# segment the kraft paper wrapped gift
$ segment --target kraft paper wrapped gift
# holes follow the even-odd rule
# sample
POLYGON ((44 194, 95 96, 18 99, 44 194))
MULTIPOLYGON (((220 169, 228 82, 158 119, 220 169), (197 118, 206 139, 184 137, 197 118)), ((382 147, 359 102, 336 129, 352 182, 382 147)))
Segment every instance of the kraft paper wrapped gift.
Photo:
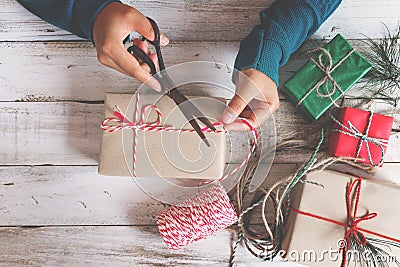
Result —
MULTIPOLYGON (((298 183, 291 195, 292 208, 285 226, 285 234, 282 246, 288 260, 312 266, 341 267, 343 252, 337 254, 337 261, 333 255, 330 260, 328 253, 323 256, 323 251, 338 250, 344 245, 343 238, 349 228, 327 221, 299 213, 302 212, 308 213, 346 224, 349 218, 346 203, 346 188, 349 183, 356 181, 357 177, 332 171, 324 171, 307 176, 306 180, 318 183, 324 187, 308 183, 298 183), (314 252, 317 260, 311 259, 307 255, 314 252)), ((378 216, 358 222, 358 227, 395 239, 400 239, 400 215, 399 211, 400 201, 400 186, 371 180, 362 179, 356 219, 368 214, 372 217, 375 212, 378 216)), ((400 249, 393 246, 377 246, 400 260, 400 249)), ((388 239, 365 232, 360 231, 367 238, 379 239, 388 242, 388 239)), ((349 266, 360 266, 348 259, 349 266)), ((351 197, 353 205, 356 198, 351 197)))
MULTIPOLYGON (((222 131, 217 133, 209 132, 204 133, 212 145, 209 149, 195 132, 158 132, 137 130, 136 160, 136 177, 145 177, 181 178, 196 179, 217 179, 222 177, 225 165, 226 133, 222 131)), ((110 176, 133 176, 134 140, 134 129, 125 129, 121 131, 109 132, 103 131, 99 167, 99 174, 110 176)), ((167 96, 141 94, 139 100, 139 111, 146 105, 156 105, 162 113, 161 125, 170 126, 175 129, 193 129, 175 103, 167 96)), ((124 113, 129 120, 133 121, 136 97, 131 94, 115 94, 107 93, 105 100, 105 118, 113 118, 115 105, 124 113)), ((224 100, 199 97, 190 97, 191 101, 198 107, 203 114, 211 120, 221 115, 225 106, 224 100)), ((149 116, 145 116, 145 122, 156 122, 157 114, 153 109, 149 116)))

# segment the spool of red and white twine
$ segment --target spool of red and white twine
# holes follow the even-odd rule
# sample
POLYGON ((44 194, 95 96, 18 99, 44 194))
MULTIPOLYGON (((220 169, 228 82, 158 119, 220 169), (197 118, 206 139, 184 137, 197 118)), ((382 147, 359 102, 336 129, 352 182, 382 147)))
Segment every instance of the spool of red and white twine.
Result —
MULTIPOLYGON (((160 233, 168 247, 174 250, 179 249, 213 234, 219 230, 229 226, 237 222, 238 218, 226 192, 220 182, 233 174, 243 167, 249 160, 257 145, 258 135, 256 130, 249 121, 243 118, 237 119, 248 126, 253 136, 253 143, 246 158, 236 167, 215 181, 204 182, 200 185, 214 183, 216 184, 196 194, 190 198, 177 205, 172 206, 166 210, 157 215, 156 220, 160 233)), ((196 132, 192 129, 175 129, 171 127, 160 125, 162 114, 156 105, 148 105, 144 106, 139 115, 139 94, 137 92, 135 106, 134 122, 128 119, 116 105, 114 114, 117 118, 107 118, 102 122, 101 127, 102 131, 113 132, 131 128, 134 132, 133 171, 133 176, 136 177, 136 161, 137 131, 181 132, 196 132), (153 110, 157 112, 157 121, 150 123, 145 122, 145 115, 153 110)), ((210 128, 206 127, 201 130, 204 132, 211 132, 210 128)), ((217 122, 212 125, 222 127, 222 122, 217 122)), ((224 130, 220 130, 217 132, 224 132, 224 130)))

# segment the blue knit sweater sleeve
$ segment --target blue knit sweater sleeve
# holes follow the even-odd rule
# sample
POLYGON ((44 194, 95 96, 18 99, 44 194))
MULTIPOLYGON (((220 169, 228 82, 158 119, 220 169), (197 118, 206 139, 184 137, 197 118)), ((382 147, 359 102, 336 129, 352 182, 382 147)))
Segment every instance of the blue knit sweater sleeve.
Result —
POLYGON ((33 13, 50 23, 84 38, 89 39, 93 42, 92 30, 95 19, 102 9, 111 2, 120 2, 117 0, 39 0, 18 0, 20 3, 33 13))
POLYGON ((253 68, 262 72, 271 78, 278 86, 278 71, 279 67, 286 63, 293 52, 298 49, 301 44, 318 29, 321 24, 330 16, 339 5, 342 0, 277 0, 268 8, 260 12, 261 24, 254 27, 251 33, 241 42, 240 49, 235 62, 235 68, 239 70, 247 68, 253 68))

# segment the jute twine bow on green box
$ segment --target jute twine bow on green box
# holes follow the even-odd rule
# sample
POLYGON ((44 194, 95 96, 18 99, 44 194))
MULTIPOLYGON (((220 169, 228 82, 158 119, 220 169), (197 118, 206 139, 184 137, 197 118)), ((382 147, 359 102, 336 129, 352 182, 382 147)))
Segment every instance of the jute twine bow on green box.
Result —
POLYGON ((318 56, 318 62, 313 57, 309 60, 314 63, 324 74, 324 76, 301 98, 297 104, 298 107, 312 92, 316 91, 317 96, 325 98, 329 98, 332 103, 337 107, 340 106, 333 100, 332 96, 338 89, 343 95, 344 92, 331 75, 331 73, 347 59, 355 50, 355 49, 350 50, 345 57, 343 57, 334 67, 332 57, 329 51, 323 47, 319 47, 309 51, 306 53, 311 53, 319 51, 323 52, 318 56), (324 64, 322 58, 325 54, 329 62, 326 65, 324 64), (332 84, 332 90, 329 89, 329 84, 332 84), (321 92, 321 88, 325 88, 325 92, 321 92))

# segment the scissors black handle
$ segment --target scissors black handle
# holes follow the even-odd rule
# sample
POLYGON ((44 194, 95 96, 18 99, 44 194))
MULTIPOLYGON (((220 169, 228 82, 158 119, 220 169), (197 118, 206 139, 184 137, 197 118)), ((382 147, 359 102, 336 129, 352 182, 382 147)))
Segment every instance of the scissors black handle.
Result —
POLYGON ((147 41, 155 47, 156 52, 158 60, 160 71, 164 70, 165 68, 163 57, 161 51, 161 36, 159 28, 157 24, 152 18, 148 17, 147 18, 152 26, 155 37, 153 41, 146 39, 147 41))
POLYGON ((128 52, 135 56, 150 67, 151 73, 160 83, 162 87, 165 91, 167 96, 169 96, 179 107, 184 115, 197 133, 205 143, 209 146, 210 145, 200 127, 196 121, 197 118, 204 124, 212 130, 216 131, 215 127, 212 124, 201 112, 197 107, 192 104, 186 97, 179 92, 166 71, 163 58, 161 51, 160 39, 161 37, 159 29, 157 23, 151 18, 147 17, 151 25, 152 25, 155 37, 154 40, 149 40, 145 38, 144 39, 154 46, 156 51, 160 72, 157 73, 156 67, 154 63, 146 53, 137 46, 133 45, 128 48, 128 52))
POLYGON ((127 49, 129 53, 130 53, 136 57, 137 57, 149 66, 151 71, 151 74, 154 75, 157 73, 156 67, 154 63, 146 53, 138 47, 134 45, 132 45, 127 49))
MULTIPOLYGON (((165 70, 165 66, 163 58, 161 51, 161 36, 159 28, 156 22, 152 18, 147 17, 147 18, 152 26, 154 34, 154 40, 150 40, 146 38, 142 38, 155 47, 159 68, 160 72, 161 71, 165 70)), ((133 55, 138 58, 149 66, 151 70, 151 74, 154 75, 157 73, 156 67, 154 63, 147 54, 142 51, 138 46, 132 45, 127 50, 133 55)), ((164 89, 172 89, 173 84, 171 80, 166 72, 159 73, 163 77, 157 77, 161 84, 160 78, 165 80, 162 85, 168 87, 164 89)))

